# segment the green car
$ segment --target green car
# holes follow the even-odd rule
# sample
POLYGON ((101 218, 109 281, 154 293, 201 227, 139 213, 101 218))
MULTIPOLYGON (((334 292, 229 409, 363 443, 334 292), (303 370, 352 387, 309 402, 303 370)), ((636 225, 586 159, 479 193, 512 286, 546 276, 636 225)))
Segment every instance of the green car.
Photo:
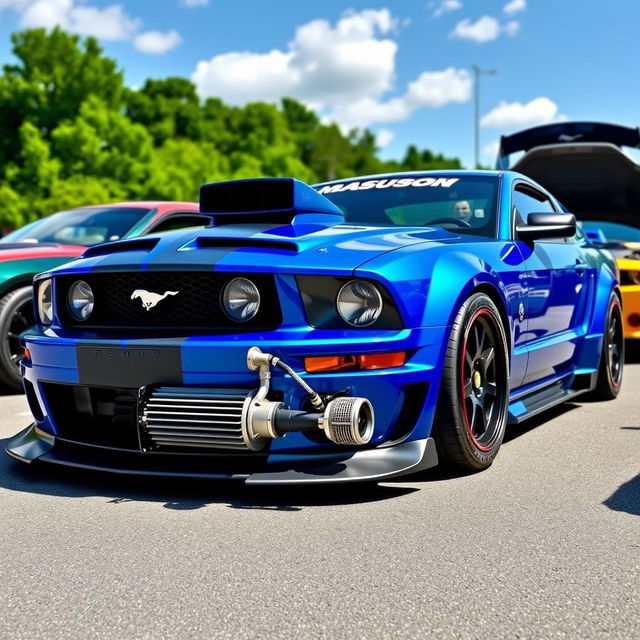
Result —
POLYGON ((196 226, 206 226, 208 219, 200 216, 198 204, 186 202, 130 202, 80 208, 53 214, 15 231, 0 239, 0 384, 15 392, 23 389, 18 363, 22 355, 19 339, 20 334, 34 322, 31 282, 35 274, 48 270, 78 257, 90 246, 123 238, 196 226))

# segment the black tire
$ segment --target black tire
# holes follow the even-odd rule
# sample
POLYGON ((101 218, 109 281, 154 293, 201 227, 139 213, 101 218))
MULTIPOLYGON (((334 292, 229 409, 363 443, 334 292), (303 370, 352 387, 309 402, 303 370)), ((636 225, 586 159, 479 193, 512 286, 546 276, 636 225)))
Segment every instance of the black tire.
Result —
POLYGON ((603 343, 595 390, 589 396, 594 400, 612 400, 618 396, 622 381, 624 367, 625 347, 622 312, 620 299, 616 293, 612 293, 610 298, 604 334, 603 343))
POLYGON ((509 359, 506 333, 497 308, 493 302, 486 294, 476 293, 466 300, 456 315, 447 346, 439 396, 434 422, 433 432, 440 459, 456 466, 469 470, 482 470, 491 465, 503 441, 507 420, 509 392, 509 359))
POLYGON ((0 384, 12 391, 19 392, 23 389, 19 366, 19 362, 22 356, 22 350, 19 344, 19 334, 30 326, 34 324, 32 293, 32 288, 28 286, 12 291, 0 299, 0 384))

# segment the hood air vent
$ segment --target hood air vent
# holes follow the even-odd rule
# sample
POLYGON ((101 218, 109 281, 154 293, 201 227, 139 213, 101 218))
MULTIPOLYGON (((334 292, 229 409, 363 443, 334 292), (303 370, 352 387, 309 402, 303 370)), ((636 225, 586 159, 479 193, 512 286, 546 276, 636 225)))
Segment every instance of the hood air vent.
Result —
POLYGON ((143 251, 150 252, 157 244, 160 238, 144 238, 125 241, 108 243, 91 247, 84 252, 82 257, 86 258, 133 251, 143 251))
POLYGON ((260 248, 293 252, 298 253, 298 246, 292 242, 274 240, 251 238, 230 238, 208 237, 200 237, 195 241, 196 248, 229 248, 233 249, 248 248, 260 248))
POLYGON ((233 224, 290 224, 294 225, 311 224, 330 226, 344 222, 342 211, 335 205, 308 185, 292 178, 264 178, 262 179, 240 180, 207 184, 200 187, 200 213, 213 218, 214 226, 233 224))

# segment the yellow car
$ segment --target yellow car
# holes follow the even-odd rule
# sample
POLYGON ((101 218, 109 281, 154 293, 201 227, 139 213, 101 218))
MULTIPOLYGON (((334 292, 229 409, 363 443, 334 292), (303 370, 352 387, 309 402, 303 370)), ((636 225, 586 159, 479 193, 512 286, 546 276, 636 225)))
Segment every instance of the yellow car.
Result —
MULTIPOLYGON (((623 314, 624 332, 625 338, 640 339, 640 253, 637 258, 617 258, 616 262, 620 272, 620 279, 623 302, 623 314)), ((640 249, 640 243, 637 248, 640 249)))

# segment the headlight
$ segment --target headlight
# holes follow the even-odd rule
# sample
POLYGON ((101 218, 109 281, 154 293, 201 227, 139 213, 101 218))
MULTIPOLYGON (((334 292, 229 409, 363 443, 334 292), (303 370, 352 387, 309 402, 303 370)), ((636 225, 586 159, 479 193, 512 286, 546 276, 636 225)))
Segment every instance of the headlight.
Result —
POLYGON ((68 295, 68 305, 70 313, 75 320, 84 321, 91 315, 94 307, 94 294, 89 284, 84 281, 78 280, 70 287, 68 295))
POLYGON ((53 320, 52 284, 52 279, 48 279, 39 282, 37 286, 37 305, 39 320, 44 325, 50 325, 53 320))
POLYGON ((374 323, 381 314, 383 305, 381 294, 375 286, 368 282, 360 280, 352 280, 344 285, 337 294, 336 306, 339 314, 344 321, 353 326, 360 327, 365 327, 374 323))
POLYGON ((223 308, 226 314, 233 320, 237 322, 247 322, 254 318, 258 312, 260 307, 260 294, 255 284, 246 278, 235 278, 228 283, 223 290, 222 301, 223 308))

